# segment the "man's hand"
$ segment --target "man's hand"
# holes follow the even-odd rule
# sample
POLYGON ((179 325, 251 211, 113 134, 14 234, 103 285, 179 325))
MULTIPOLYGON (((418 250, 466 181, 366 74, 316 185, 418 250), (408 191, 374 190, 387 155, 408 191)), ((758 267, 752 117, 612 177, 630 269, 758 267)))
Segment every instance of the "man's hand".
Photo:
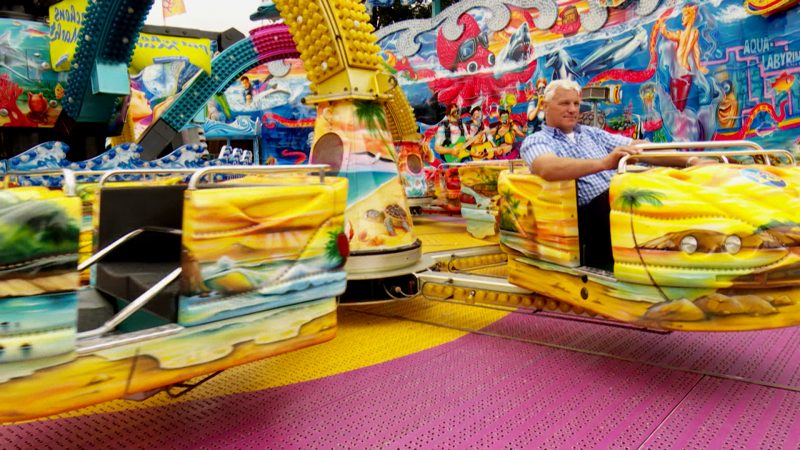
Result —
POLYGON ((692 156, 686 159, 686 167, 691 167, 696 166, 714 164, 719 162, 714 160, 698 157, 696 156, 692 156))
POLYGON ((637 147, 633 145, 626 145, 624 146, 619 146, 613 149, 603 160, 603 166, 605 170, 612 170, 617 168, 620 159, 627 155, 635 156, 639 154, 643 151, 637 147))

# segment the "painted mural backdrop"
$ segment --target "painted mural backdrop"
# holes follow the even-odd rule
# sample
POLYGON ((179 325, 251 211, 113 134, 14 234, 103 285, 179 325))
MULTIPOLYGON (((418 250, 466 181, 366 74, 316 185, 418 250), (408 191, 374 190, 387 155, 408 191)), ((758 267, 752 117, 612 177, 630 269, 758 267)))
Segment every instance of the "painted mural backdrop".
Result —
POLYGON ((659 141, 752 139, 767 147, 798 148, 796 127, 800 124, 800 88, 796 82, 800 67, 800 10, 794 1, 783 1, 780 8, 763 9, 762 1, 743 4, 741 0, 716 0, 705 2, 643 0, 618 2, 536 0, 532 1, 460 2, 433 19, 396 23, 377 32, 388 68, 398 78, 415 110, 426 144, 438 161, 516 158, 523 137, 539 129, 544 118, 539 108, 542 91, 549 81, 568 77, 584 85, 598 86, 594 100, 585 103, 581 121, 618 133, 659 141))
POLYGON ((284 65, 272 66, 281 67, 282 71, 270 70, 270 64, 261 65, 247 72, 220 94, 216 95, 207 105, 207 121, 205 125, 207 136, 214 132, 235 139, 258 137, 262 164, 308 164, 315 114, 314 108, 301 103, 301 99, 310 93, 307 79, 300 60, 287 60, 284 65), (234 125, 238 123, 254 123, 260 120, 261 128, 251 134, 234 125))
POLYGON ((167 61, 146 66, 137 73, 131 74, 131 93, 126 114, 128 119, 129 125, 133 127, 132 132, 132 137, 138 139, 148 126, 152 124, 169 105, 180 91, 185 83, 199 72, 200 68, 181 58, 165 58, 167 61))
POLYGON ((0 18, 0 127, 52 127, 61 111, 61 104, 66 83, 66 74, 58 74, 52 70, 49 61, 49 27, 45 24, 29 21, 0 18))

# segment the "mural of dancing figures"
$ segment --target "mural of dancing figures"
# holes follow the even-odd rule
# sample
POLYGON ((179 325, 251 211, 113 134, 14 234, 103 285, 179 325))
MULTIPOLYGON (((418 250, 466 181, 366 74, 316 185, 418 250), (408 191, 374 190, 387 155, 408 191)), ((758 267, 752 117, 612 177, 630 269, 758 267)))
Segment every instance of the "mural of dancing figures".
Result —
POLYGON ((378 31, 387 67, 397 77, 413 106, 426 144, 440 162, 460 162, 488 158, 515 158, 523 137, 539 129, 544 118, 540 108, 542 90, 550 80, 570 78, 585 86, 601 87, 602 96, 584 97, 581 120, 612 132, 657 142, 752 139, 766 148, 791 148, 798 145, 794 128, 800 124, 800 89, 795 81, 800 68, 800 11, 796 1, 722 0, 712 2, 670 1, 608 2, 539 0, 532 2, 507 0, 483 2, 459 2, 432 20, 415 20, 397 23, 378 31), (470 141, 476 131, 485 128, 484 139, 470 141), (480 153, 469 148, 488 143, 490 147, 480 153))

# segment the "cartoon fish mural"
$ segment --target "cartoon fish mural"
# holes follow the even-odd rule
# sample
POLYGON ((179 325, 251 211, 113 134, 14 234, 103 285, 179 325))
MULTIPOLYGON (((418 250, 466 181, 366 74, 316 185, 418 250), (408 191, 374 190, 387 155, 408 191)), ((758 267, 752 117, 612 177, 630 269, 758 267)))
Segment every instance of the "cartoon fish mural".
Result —
POLYGON ((30 36, 35 37, 46 37, 50 35, 46 32, 42 30, 31 27, 28 28, 23 31, 30 36))
POLYGON ((55 87, 54 88, 54 94, 55 98, 59 100, 63 98, 65 91, 63 87, 60 83, 57 83, 55 87))
POLYGON ((608 68, 615 67, 627 59, 640 49, 646 49, 648 42, 648 36, 646 31, 641 27, 637 27, 631 35, 605 43, 587 57, 583 61, 577 68, 578 73, 585 74, 594 73, 608 68))
POLYGON ((27 115, 29 119, 38 122, 44 122, 47 118, 47 112, 49 108, 49 104, 42 93, 33 93, 29 91, 27 92, 28 100, 27 102, 29 110, 27 115))
POLYGON ((580 77, 576 68, 577 62, 562 48, 561 48, 546 56, 545 66, 550 68, 553 70, 552 79, 569 79, 576 80, 580 77))
POLYGON ((523 23, 512 35, 508 43, 500 52, 497 57, 498 65, 502 67, 507 64, 514 64, 527 61, 530 57, 532 53, 532 49, 530 35, 530 31, 527 23, 523 23))
POLYGON ((784 71, 771 85, 776 92, 788 92, 793 85, 795 78, 794 76, 784 71))

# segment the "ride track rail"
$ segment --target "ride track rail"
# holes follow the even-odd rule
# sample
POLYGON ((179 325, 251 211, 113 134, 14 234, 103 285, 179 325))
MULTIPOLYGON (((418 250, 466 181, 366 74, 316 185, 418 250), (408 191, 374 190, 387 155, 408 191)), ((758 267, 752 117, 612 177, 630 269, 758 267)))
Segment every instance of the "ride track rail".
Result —
MULTIPOLYGON (((303 40, 304 36, 293 36, 288 26, 283 23, 267 25, 251 31, 248 38, 238 42, 223 51, 212 60, 211 75, 201 72, 165 111, 158 121, 168 125, 174 133, 178 133, 202 110, 210 99, 236 81, 240 75, 261 64, 292 58, 302 58, 307 74, 311 75, 311 81, 320 84, 337 82, 329 79, 337 73, 358 70, 370 73, 373 78, 381 74, 376 60, 366 60, 368 51, 356 51, 354 45, 365 45, 359 39, 358 34, 351 33, 352 25, 340 25, 335 18, 341 14, 357 14, 364 11, 364 7, 359 3, 332 5, 324 1, 320 3, 327 13, 318 12, 317 17, 334 38, 330 45, 335 45, 336 66, 325 70, 324 78, 312 74, 315 66, 312 62, 317 42, 309 43, 303 40)), ((417 140, 416 124, 411 107, 399 85, 394 81, 386 92, 382 93, 389 128, 395 140, 417 140)), ((157 129, 159 134, 167 131, 160 127, 150 126, 140 138, 138 142, 144 142, 149 131, 157 129)), ((310 1, 304 1, 299 3, 303 10, 318 4, 310 1)), ((144 159, 155 156, 153 152, 161 149, 145 149, 144 159)), ((287 21, 295 19, 285 12, 282 17, 287 21)), ((358 96, 356 92, 341 94, 345 97, 358 96)), ((279 6, 290 10, 290 4, 279 6)), ((361 35, 361 40, 368 39, 361 35)))
POLYGON ((138 36, 155 0, 94 0, 88 4, 78 36, 77 46, 65 90, 64 110, 68 116, 74 119, 79 117, 84 106, 85 100, 92 96, 92 73, 97 63, 122 64, 129 65, 138 36))
POLYGON ((160 119, 167 124, 177 133, 196 116, 213 96, 236 81, 240 75, 259 65, 273 61, 300 57, 287 26, 283 24, 271 24, 252 30, 249 38, 237 42, 222 52, 212 60, 211 75, 201 72, 184 92, 169 106, 160 119))

